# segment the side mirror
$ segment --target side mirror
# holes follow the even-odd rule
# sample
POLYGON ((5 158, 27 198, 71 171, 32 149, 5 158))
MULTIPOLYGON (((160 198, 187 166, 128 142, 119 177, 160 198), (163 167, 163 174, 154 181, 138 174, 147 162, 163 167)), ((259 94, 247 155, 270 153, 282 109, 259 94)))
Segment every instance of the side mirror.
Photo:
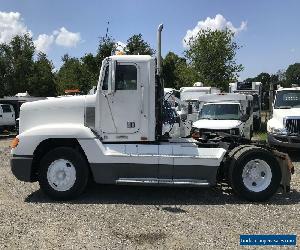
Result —
POLYGON ((192 114, 193 110, 193 108, 191 104, 189 102, 188 105, 188 114, 192 114))
POLYGON ((243 114, 245 115, 242 115, 240 120, 243 122, 246 122, 249 118, 250 116, 247 114, 243 114))
POLYGON ((109 71, 108 88, 108 94, 113 94, 115 91, 115 79, 116 65, 116 61, 112 60, 110 60, 109 63, 109 71))

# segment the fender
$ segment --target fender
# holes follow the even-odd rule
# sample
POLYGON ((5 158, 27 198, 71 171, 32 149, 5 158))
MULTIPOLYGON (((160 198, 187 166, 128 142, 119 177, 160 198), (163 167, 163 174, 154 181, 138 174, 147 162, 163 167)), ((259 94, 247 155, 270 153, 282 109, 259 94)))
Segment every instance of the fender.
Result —
POLYGON ((74 138, 78 140, 81 139, 91 139, 96 138, 96 135, 92 132, 90 128, 83 126, 85 125, 77 124, 66 123, 64 124, 51 124, 47 125, 37 126, 25 131, 17 136, 19 140, 19 144, 16 148, 12 149, 11 153, 15 155, 32 155, 39 144, 43 141, 47 139, 58 138, 74 138))

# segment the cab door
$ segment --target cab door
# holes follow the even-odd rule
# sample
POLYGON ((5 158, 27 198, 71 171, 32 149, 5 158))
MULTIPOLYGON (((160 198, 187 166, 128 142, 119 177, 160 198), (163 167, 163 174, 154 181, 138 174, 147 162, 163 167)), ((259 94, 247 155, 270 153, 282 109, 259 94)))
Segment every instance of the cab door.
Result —
MULTIPOLYGON (((141 98, 140 74, 138 65, 135 63, 115 62, 115 70, 106 69, 106 74, 110 74, 108 77, 104 76, 104 82, 106 77, 108 82, 113 82, 114 89, 111 94, 106 94, 100 103, 101 107, 100 120, 101 129, 104 134, 123 134, 121 135, 132 134, 138 132, 140 128, 141 98)), ((109 90, 110 84, 108 84, 108 92, 109 90)))

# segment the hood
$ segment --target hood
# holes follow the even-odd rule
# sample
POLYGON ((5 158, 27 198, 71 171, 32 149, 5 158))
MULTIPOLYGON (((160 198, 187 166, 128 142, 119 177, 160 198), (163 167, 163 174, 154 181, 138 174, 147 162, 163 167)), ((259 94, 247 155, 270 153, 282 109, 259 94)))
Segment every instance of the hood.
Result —
POLYGON ((208 120, 202 119, 204 120, 199 120, 193 123, 193 127, 201 129, 213 129, 211 130, 218 129, 230 129, 235 128, 241 125, 242 123, 241 121, 237 120, 208 120))
POLYGON ((300 116, 300 108, 292 108, 290 109, 273 109, 273 117, 274 119, 283 121, 284 118, 288 117, 293 118, 291 117, 295 117, 299 118, 300 116))
POLYGON ((71 97, 60 97, 37 101, 24 103, 21 107, 20 112, 20 133, 37 126, 47 125, 61 123, 84 124, 85 110, 87 96, 73 96, 71 97))

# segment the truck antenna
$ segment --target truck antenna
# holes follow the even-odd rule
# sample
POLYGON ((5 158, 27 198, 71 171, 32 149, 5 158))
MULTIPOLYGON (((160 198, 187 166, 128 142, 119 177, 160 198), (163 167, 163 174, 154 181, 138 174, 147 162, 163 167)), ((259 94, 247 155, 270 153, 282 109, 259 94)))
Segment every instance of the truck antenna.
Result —
POLYGON ((105 37, 108 38, 109 30, 109 21, 107 21, 107 24, 106 33, 105 37))

